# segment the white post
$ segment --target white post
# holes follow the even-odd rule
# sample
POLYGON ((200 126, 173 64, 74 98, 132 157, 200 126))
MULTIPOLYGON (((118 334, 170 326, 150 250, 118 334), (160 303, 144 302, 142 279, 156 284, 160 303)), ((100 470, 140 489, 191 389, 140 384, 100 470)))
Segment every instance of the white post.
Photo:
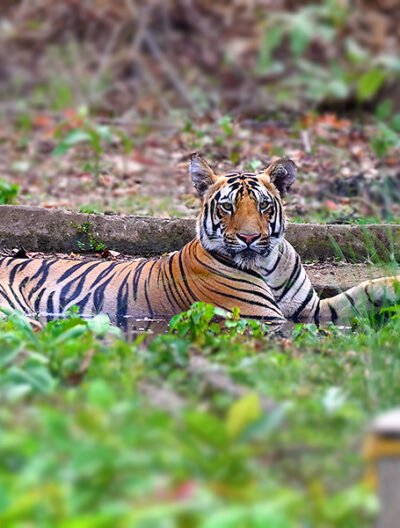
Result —
POLYGON ((365 453, 371 464, 372 471, 370 475, 376 484, 380 505, 380 509, 377 528, 400 528, 400 408, 387 412, 377 417, 371 425, 369 436, 367 440, 365 453))

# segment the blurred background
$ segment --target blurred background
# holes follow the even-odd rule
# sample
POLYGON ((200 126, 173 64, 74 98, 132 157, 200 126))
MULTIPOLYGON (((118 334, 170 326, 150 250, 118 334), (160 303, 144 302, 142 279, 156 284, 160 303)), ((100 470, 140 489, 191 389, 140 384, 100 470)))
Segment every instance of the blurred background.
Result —
POLYGON ((300 167, 300 177, 287 207, 293 221, 366 222, 399 221, 400 180, 398 175, 400 116, 400 99, 398 87, 400 72, 399 40, 400 4, 395 0, 324 0, 317 2, 290 0, 238 0, 227 2, 204 0, 120 0, 61 0, 2 0, 0 10, 0 171, 3 203, 11 200, 50 207, 80 208, 85 211, 109 211, 167 216, 196 214, 197 206, 185 168, 189 152, 200 149, 219 170, 236 164, 257 171, 275 156, 290 155, 300 167))

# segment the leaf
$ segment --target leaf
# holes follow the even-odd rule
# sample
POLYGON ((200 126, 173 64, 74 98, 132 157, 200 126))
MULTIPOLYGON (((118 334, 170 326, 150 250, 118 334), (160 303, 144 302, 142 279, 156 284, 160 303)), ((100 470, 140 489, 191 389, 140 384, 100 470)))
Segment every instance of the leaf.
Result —
POLYGON ((92 318, 87 320, 87 325, 89 329, 96 335, 100 336, 106 334, 111 328, 111 324, 108 315, 104 314, 100 314, 92 318))
POLYGON ((400 132, 400 113, 396 113, 391 120, 390 123, 391 128, 397 132, 400 132))
POLYGON ((191 411, 186 414, 185 421, 194 434, 200 438, 205 442, 209 444, 223 449, 227 443, 227 437, 226 430, 222 421, 221 421, 216 417, 209 413, 196 411, 191 411))
POLYGON ((228 311, 224 309, 219 307, 215 307, 214 310, 214 314, 217 316, 228 319, 229 318, 231 317, 231 313, 228 311))
POLYGON ((87 327, 82 320, 82 324, 78 324, 73 327, 66 330, 62 333, 56 338, 52 342, 52 347, 56 347, 71 340, 81 337, 87 330, 87 327))
POLYGON ((379 123, 378 130, 376 134, 372 137, 371 142, 371 146, 378 157, 382 157, 386 155, 390 148, 400 146, 400 139, 398 134, 393 130, 383 123, 379 123))
POLYGON ((83 142, 88 141, 92 138, 91 137, 89 133, 81 129, 75 129, 68 133, 67 135, 63 140, 64 144, 70 147, 83 142))
POLYGON ((307 13, 303 12, 299 12, 296 16, 293 17, 292 26, 292 31, 290 37, 290 44, 291 50, 294 56, 298 57, 304 54, 308 47, 312 39, 313 33, 313 22, 307 13))
POLYGON ((376 111, 376 117, 381 120, 387 120, 392 115, 393 109, 393 104, 392 100, 388 99, 385 99, 377 106, 376 111))
POLYGON ((259 55, 257 68, 260 73, 265 73, 265 72, 271 64, 273 59, 273 53, 278 46, 281 42, 283 37, 283 28, 279 25, 278 25, 266 30, 263 37, 259 55))
POLYGON ((80 143, 91 141, 91 135, 87 132, 81 129, 75 129, 70 132, 64 137, 53 151, 52 154, 55 156, 61 155, 67 152, 71 148, 76 145, 80 143))
POLYGON ((329 414, 333 413, 341 407, 343 406, 346 400, 346 396, 340 387, 333 386, 328 388, 322 398, 322 404, 325 409, 329 414))
POLYGON ((386 78, 386 73, 379 69, 372 69, 361 76, 358 82, 357 87, 357 96, 360 101, 365 101, 371 99, 378 91, 381 87, 386 78))
POLYGON ((220 508, 216 511, 211 513, 200 526, 203 528, 236 528, 240 527, 253 528, 290 528, 294 526, 293 521, 289 519, 288 514, 291 510, 297 501, 297 497, 290 492, 282 492, 281 497, 273 498, 269 498, 262 503, 258 504, 240 505, 231 505, 220 508))
POLYGON ((55 387, 57 383, 55 379, 51 375, 46 367, 35 365, 30 365, 24 369, 17 367, 11 367, 7 374, 7 381, 11 383, 12 386, 17 386, 21 385, 25 386, 28 385, 35 390, 42 393, 50 393, 55 387))
POLYGON ((260 419, 252 424, 247 428, 243 438, 245 440, 253 439, 265 440, 267 436, 277 429, 282 426, 284 420, 289 412, 293 407, 293 402, 286 401, 288 402, 281 402, 276 409, 264 414, 260 419))
POLYGON ((327 83, 326 88, 327 95, 331 95, 339 99, 344 99, 349 96, 350 89, 349 85, 342 79, 333 79, 327 83))
POLYGON ((16 359, 20 353, 23 347, 22 343, 17 343, 15 347, 14 347, 9 350, 1 350, 0 353, 0 368, 4 368, 5 367, 16 359))
POLYGON ((226 420, 226 427, 228 434, 231 438, 237 438, 247 427, 249 425, 257 420, 261 417, 261 404, 258 395, 253 393, 249 393, 237 401, 230 407, 226 420))
POLYGON ((368 58, 368 54, 364 48, 354 39, 349 36, 345 41, 345 46, 347 55, 352 62, 356 64, 360 64, 365 63, 368 58))

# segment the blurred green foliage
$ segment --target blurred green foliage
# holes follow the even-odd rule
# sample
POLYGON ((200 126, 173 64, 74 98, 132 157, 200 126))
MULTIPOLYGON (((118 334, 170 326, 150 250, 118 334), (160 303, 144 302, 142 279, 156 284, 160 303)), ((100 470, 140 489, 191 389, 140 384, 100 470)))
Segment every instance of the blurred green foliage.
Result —
MULTIPOLYGON (((385 53, 379 54, 373 53, 361 45, 355 36, 344 31, 352 10, 351 4, 334 0, 325 1, 304 6, 293 12, 270 13, 265 22, 264 37, 260 48, 257 69, 259 74, 283 75, 275 85, 275 91, 278 100, 297 104, 306 98, 311 105, 354 98, 357 103, 364 103, 374 99, 386 82, 398 80, 400 75, 400 61, 396 53, 391 54, 385 53)), ((268 85, 268 89, 273 91, 274 88, 268 85)))
POLYGON ((72 311, 68 319, 53 321, 37 332, 23 315, 10 311, 0 323, 0 396, 3 402, 0 412, 0 525, 6 527, 32 526, 99 527, 107 526, 148 528, 175 527, 223 528, 279 526, 283 528, 301 526, 336 527, 372 526, 377 500, 362 482, 363 466, 360 456, 365 425, 374 413, 397 403, 397 383, 400 366, 398 347, 400 314, 397 310, 386 325, 360 321, 356 334, 330 326, 321 330, 312 325, 296 325, 289 341, 275 338, 267 327, 218 312, 221 322, 215 323, 213 307, 201 304, 174 319, 170 332, 143 342, 143 335, 130 341, 102 315, 85 321, 72 311), (247 389, 242 396, 207 384, 207 372, 194 374, 188 366, 192 356, 200 353, 208 361, 210 372, 223 371, 233 385, 247 389), (160 391, 159 402, 147 397, 142 385, 150 384, 160 391), (168 403, 165 390, 179 397, 180 405, 168 403), (278 403, 268 411, 263 403, 266 398, 278 403))
POLYGON ((19 191, 19 185, 10 183, 4 180, 0 180, 0 205, 8 204, 13 203, 18 195, 19 191))

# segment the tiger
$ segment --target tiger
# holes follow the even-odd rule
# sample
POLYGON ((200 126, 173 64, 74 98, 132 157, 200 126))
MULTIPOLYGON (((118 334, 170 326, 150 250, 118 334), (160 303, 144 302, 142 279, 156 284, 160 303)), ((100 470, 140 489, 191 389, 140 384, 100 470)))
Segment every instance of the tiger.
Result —
POLYGON ((12 308, 29 315, 43 315, 50 319, 63 316, 74 306, 82 317, 105 313, 117 324, 123 326, 127 318, 168 318, 191 307, 195 302, 203 301, 230 312, 237 307, 243 317, 261 319, 272 324, 280 324, 286 321, 314 322, 318 324, 322 321, 343 322, 349 321, 361 310, 378 310, 384 302, 396 303, 400 297, 396 284, 400 276, 365 282, 343 293, 329 299, 320 300, 303 268, 299 255, 285 238, 286 222, 283 199, 296 179, 297 169, 293 161, 283 158, 269 165, 265 170, 255 173, 236 170, 217 175, 200 154, 192 154, 188 168, 194 187, 201 200, 195 239, 179 250, 161 257, 133 259, 127 262, 86 259, 81 261, 57 258, 33 259, 5 257, 0 259, 0 308, 12 308))

